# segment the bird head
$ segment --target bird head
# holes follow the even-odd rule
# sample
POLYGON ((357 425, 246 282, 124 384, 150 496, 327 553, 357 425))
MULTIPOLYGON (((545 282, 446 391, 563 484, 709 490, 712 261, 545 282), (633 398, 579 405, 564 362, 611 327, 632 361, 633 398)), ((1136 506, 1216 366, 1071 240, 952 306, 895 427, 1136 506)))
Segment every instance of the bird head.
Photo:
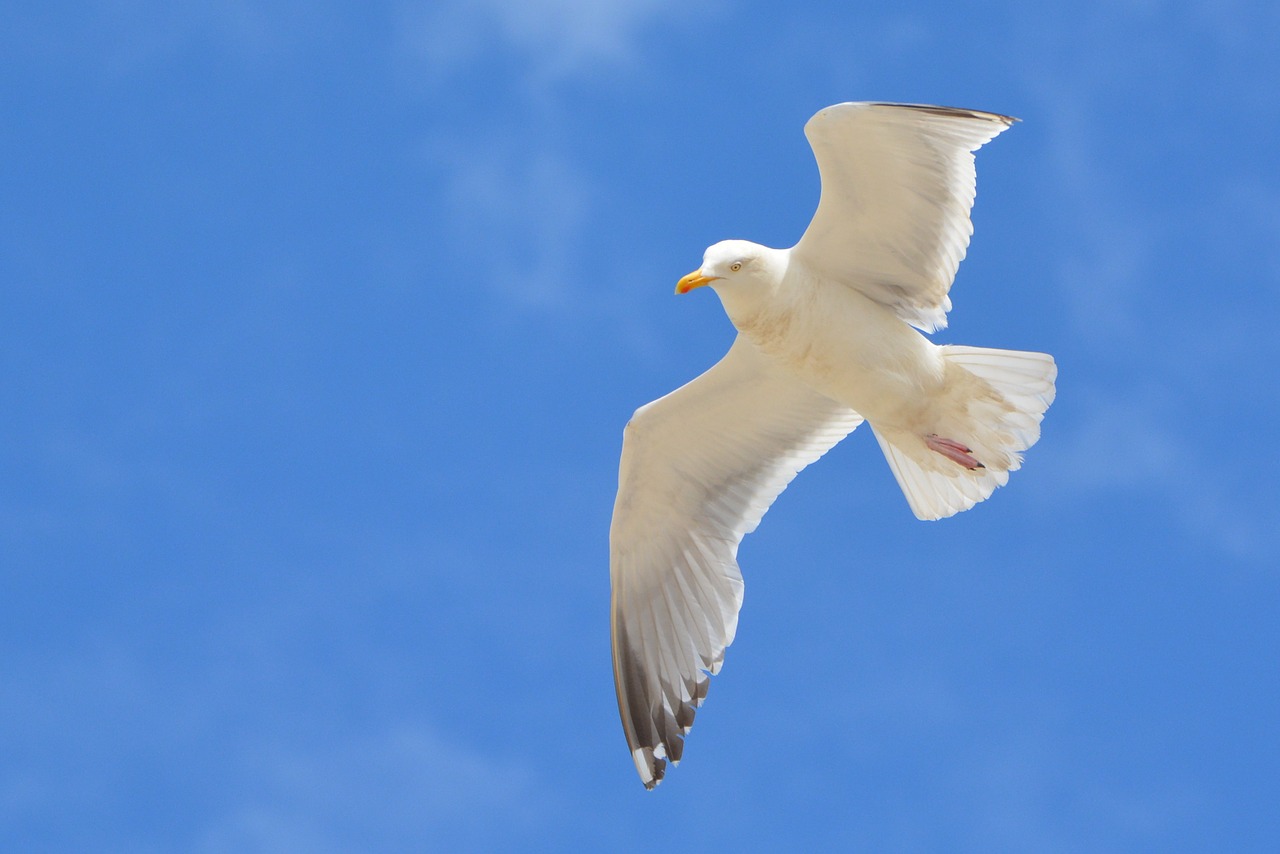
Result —
POLYGON ((773 269, 773 255, 778 251, 743 240, 726 240, 713 245, 706 250, 701 267, 680 279, 676 287, 676 294, 684 294, 696 288, 714 283, 717 290, 746 282, 771 282, 780 277, 773 269))

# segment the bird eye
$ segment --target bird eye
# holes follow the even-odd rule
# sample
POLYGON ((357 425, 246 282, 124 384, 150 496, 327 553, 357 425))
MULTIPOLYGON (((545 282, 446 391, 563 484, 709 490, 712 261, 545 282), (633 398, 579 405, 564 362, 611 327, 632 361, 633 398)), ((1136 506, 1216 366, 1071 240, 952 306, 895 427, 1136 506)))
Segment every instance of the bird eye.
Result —
POLYGON ((730 270, 733 272, 737 272, 741 269, 743 265, 741 261, 737 261, 730 265, 730 270))

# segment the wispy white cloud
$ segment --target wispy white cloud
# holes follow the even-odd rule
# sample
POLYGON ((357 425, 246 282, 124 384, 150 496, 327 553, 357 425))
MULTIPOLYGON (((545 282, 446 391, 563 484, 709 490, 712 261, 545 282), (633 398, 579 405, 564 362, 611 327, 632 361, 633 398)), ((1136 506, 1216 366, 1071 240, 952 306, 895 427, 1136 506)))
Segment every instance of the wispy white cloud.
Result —
MULTIPOLYGON (((1024 9, 1014 20, 1012 42, 1033 118, 1043 126, 1049 195, 1044 204, 1060 226, 1057 279, 1077 335, 1099 350, 1127 345, 1151 318, 1178 321, 1178 313, 1160 308, 1168 299, 1169 276, 1183 272, 1169 259, 1223 259, 1218 275, 1230 275, 1248 242, 1241 233, 1256 232, 1262 220, 1274 235, 1275 213, 1262 200, 1280 190, 1275 174, 1234 174, 1256 162, 1248 127, 1258 115, 1276 111, 1269 99, 1255 100, 1235 86, 1219 89, 1213 79, 1227 66, 1259 61, 1273 50, 1264 25, 1253 31, 1239 27, 1250 15, 1222 15, 1221 4, 1198 2, 1130 2, 1034 13, 1024 9), (1168 68, 1180 81, 1159 87, 1147 86, 1150 68, 1168 68), (1190 64, 1180 58, 1193 43, 1213 62, 1190 64), (1153 182, 1150 168, 1158 161, 1171 170, 1153 182), (1238 133, 1224 133, 1224 121, 1239 122, 1238 133)), ((1266 4, 1251 4, 1264 19, 1278 17, 1266 4)), ((1276 253, 1260 245, 1261 254, 1274 264, 1276 253)), ((1194 290, 1196 282, 1181 282, 1178 291, 1194 290)), ((1243 290, 1257 283, 1241 282, 1243 290)))
POLYGON ((427 157, 442 183, 442 218, 450 238, 449 251, 467 260, 468 274, 516 311, 565 310, 584 301, 570 298, 578 279, 592 214, 604 201, 609 183, 597 179, 580 163, 577 145, 557 130, 563 126, 563 84, 611 71, 624 75, 641 67, 647 38, 654 33, 705 18, 711 7, 694 7, 671 0, 537 0, 525 3, 509 0, 451 1, 436 4, 405 6, 401 17, 400 51, 410 69, 426 79, 429 99, 438 96, 446 81, 473 73, 484 76, 502 110, 495 127, 437 125, 426 144, 427 157), (493 75, 495 66, 507 70, 493 75))
POLYGON ((270 746, 248 760, 244 779, 254 781, 238 806, 200 832, 194 848, 204 851, 270 851, 435 850, 500 846, 529 832, 546 806, 528 770, 493 760, 448 738, 419 721, 359 735, 344 733, 336 741, 313 743, 292 749, 270 746))
POLYGON ((1045 110, 1045 120, 1050 123, 1047 167, 1057 176, 1054 208, 1064 213, 1060 221, 1071 224, 1059 256, 1055 279, 1075 333, 1094 345, 1107 347, 1128 339, 1139 322, 1142 291, 1150 279, 1155 226, 1150 219, 1133 215, 1111 192, 1110 168, 1100 157, 1103 144, 1094 116, 1074 95, 1057 89, 1050 96, 1053 108, 1045 110))
MULTIPOLYGON (((173 849, 213 851, 498 850, 541 827, 542 816, 562 808, 538 783, 534 768, 449 732, 425 716, 352 722, 329 706, 293 702, 304 685, 258 693, 264 679, 280 687, 272 671, 297 672, 299 661, 278 659, 285 641, 261 639, 274 618, 284 625, 278 635, 296 637, 299 617, 279 610, 248 625, 230 624, 217 638, 218 657, 202 664, 186 658, 178 669, 153 650, 141 653, 113 639, 43 660, 35 652, 6 660, 0 671, 0 703, 8 715, 0 746, 8 757, 0 778, 0 816, 8 826, 51 826, 50 837, 81 848, 92 828, 84 823, 62 826, 67 817, 127 814, 145 796, 120 785, 120 768, 146 768, 178 797, 199 799, 191 824, 163 822, 116 826, 117 839, 127 832, 137 850, 173 849), (203 795, 206 778, 219 780, 217 796, 203 795)), ((386 662, 371 659, 367 672, 376 673, 386 662)))
POLYGON ((289 52, 302 42, 340 29, 328 3, 305 3, 294 0, 264 4, 240 0, 183 0, 177 3, 160 0, 90 0, 71 15, 61 14, 55 7, 29 6, 8 20, 3 44, 9 59, 39 57, 41 61, 83 66, 111 78, 129 78, 156 68, 193 49, 208 48, 250 64, 289 52))
POLYGON ((1207 3, 1132 3, 1093 6, 1078 13, 1022 14, 1014 20, 1015 46, 1032 117, 1044 125, 1045 208, 1059 237, 1049 253, 1072 347, 1065 357, 1057 416, 1045 431, 1058 453, 1039 450, 1032 462, 1053 467, 1052 481, 1062 496, 1140 495, 1169 517, 1171 526, 1240 560, 1255 562, 1274 559, 1274 537, 1267 533, 1280 504, 1256 483, 1275 474, 1199 439, 1221 422, 1227 407, 1239 425, 1252 420, 1257 395, 1226 393, 1225 389, 1266 384, 1254 365, 1280 357, 1275 342, 1254 319, 1274 309, 1280 289, 1280 218, 1271 199, 1280 191, 1275 175, 1250 174, 1249 136, 1227 134, 1213 118, 1243 107, 1245 123, 1254 111, 1239 91, 1217 92, 1211 77, 1221 65, 1203 65, 1204 75, 1191 75, 1184 61, 1172 62, 1193 43, 1227 63, 1247 62, 1270 50, 1257 35, 1227 24, 1204 37, 1207 3), (1186 84, 1150 88, 1143 84, 1153 67, 1176 69, 1186 84), (1149 169, 1157 161, 1183 166, 1153 183, 1149 169), (1075 406, 1076 422, 1063 424, 1065 406, 1075 406), (1237 158, 1223 146, 1239 146, 1237 158))
POLYGON ((1185 452, 1168 419, 1160 416, 1156 404, 1149 399, 1126 396, 1118 398, 1088 393, 1081 388, 1079 407, 1087 416, 1070 435, 1056 438, 1056 443, 1061 449, 1054 456, 1055 462, 1039 461, 1041 465, 1053 465, 1055 470, 1052 481, 1057 489, 1063 487, 1078 492, 1119 489, 1147 489, 1163 487, 1175 479, 1180 468, 1186 461, 1185 452))
POLYGON ((1104 738, 1084 749, 1070 737, 1074 729, 1059 711, 1045 706, 1021 719, 988 731, 975 741, 979 751, 965 764, 951 787, 971 818, 968 843, 976 850, 1055 851, 1096 850, 1117 846, 1125 848, 1171 837, 1192 823, 1202 804, 1191 781, 1170 776, 1155 782, 1143 779, 1139 785, 1097 761, 1109 752, 1104 738))
POLYGON ((407 43, 421 53, 431 73, 443 77, 489 57, 494 52, 511 52, 528 66, 531 81, 544 84, 607 67, 623 67, 634 64, 640 55, 639 42, 657 26, 693 22, 706 15, 710 7, 704 4, 688 4, 673 0, 446 0, 425 8, 413 7, 404 15, 409 24, 407 43))
POLYGON ((443 201, 449 212, 447 227, 455 251, 465 257, 469 272, 520 309, 562 308, 572 285, 574 261, 594 197, 585 175, 545 140, 528 141, 492 138, 432 144, 429 156, 444 185, 443 201))
POLYGON ((1280 505, 1272 493, 1238 488, 1240 479, 1254 476, 1253 471, 1239 472, 1224 469, 1219 449, 1192 441, 1170 402, 1135 388, 1119 391, 1093 392, 1077 387, 1075 407, 1084 419, 1068 428, 1054 428, 1053 453, 1041 452, 1033 461, 1040 476, 1030 479, 1042 498, 1058 504, 1073 500, 1094 500, 1100 496, 1132 495, 1168 517, 1170 529, 1214 546, 1227 558, 1265 565, 1277 558, 1273 527, 1280 505))

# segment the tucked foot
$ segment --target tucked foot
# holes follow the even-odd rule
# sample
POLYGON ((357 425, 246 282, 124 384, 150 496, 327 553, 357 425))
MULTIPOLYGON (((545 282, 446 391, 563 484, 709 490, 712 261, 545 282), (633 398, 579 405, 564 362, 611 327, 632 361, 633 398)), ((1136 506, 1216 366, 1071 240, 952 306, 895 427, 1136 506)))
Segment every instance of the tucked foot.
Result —
POLYGON ((936 452, 970 470, 985 468, 983 464, 973 457, 971 449, 962 444, 951 439, 941 437, 936 434, 929 434, 924 437, 927 446, 936 452))

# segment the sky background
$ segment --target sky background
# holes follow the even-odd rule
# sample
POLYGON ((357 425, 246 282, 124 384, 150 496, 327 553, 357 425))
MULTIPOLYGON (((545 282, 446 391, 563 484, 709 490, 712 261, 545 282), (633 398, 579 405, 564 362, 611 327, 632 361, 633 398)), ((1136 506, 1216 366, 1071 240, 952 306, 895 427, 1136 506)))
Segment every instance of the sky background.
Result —
POLYGON ((1280 845, 1280 489, 1277 311, 1280 307, 1280 6, 1273 2, 800 3, 577 0, 391 2, 83 0, 8 7, 0 39, 0 849, 11 851, 254 851, 573 850, 1273 851, 1280 845), (915 521, 865 427, 796 479, 740 552, 747 589, 740 630, 676 768, 653 794, 641 789, 618 724, 609 658, 607 537, 623 426, 633 409, 703 372, 726 350, 733 332, 710 290, 676 299, 672 287, 722 237, 791 246, 817 205, 817 173, 801 127, 818 108, 844 100, 902 100, 988 109, 1024 119, 980 152, 975 239, 951 293, 956 307, 938 341, 1050 351, 1060 364, 1057 399, 1024 468, 986 504, 939 524, 915 521))

